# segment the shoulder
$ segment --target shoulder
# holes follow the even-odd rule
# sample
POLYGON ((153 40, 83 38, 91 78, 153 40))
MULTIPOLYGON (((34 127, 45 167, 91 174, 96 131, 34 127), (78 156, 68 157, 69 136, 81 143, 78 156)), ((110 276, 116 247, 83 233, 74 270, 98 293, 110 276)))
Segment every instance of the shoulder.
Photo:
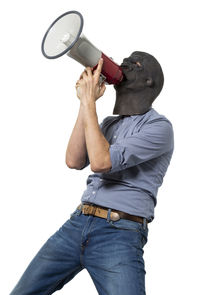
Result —
POLYGON ((118 116, 108 116, 106 117, 102 120, 102 121, 100 125, 102 126, 100 127, 105 127, 117 119, 118 116))
POLYGON ((146 117, 140 129, 139 133, 150 141, 151 141, 158 144, 159 145, 163 145, 168 147, 168 150, 174 148, 174 136, 173 127, 171 121, 165 116, 159 113, 153 109, 146 114, 146 117))
POLYGON ((142 128, 147 128, 151 127, 152 128, 156 127, 161 130, 163 129, 170 130, 173 132, 173 126, 171 121, 164 115, 159 113, 153 108, 151 108, 151 109, 146 115, 144 118, 142 126, 142 128))

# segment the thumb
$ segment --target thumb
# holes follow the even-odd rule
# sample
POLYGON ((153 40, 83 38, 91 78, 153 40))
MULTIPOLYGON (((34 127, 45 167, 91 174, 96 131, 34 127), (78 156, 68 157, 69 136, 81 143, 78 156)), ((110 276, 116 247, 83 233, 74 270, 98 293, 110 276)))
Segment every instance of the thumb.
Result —
POLYGON ((105 83, 102 83, 101 86, 100 95, 102 96, 104 93, 106 89, 105 83))

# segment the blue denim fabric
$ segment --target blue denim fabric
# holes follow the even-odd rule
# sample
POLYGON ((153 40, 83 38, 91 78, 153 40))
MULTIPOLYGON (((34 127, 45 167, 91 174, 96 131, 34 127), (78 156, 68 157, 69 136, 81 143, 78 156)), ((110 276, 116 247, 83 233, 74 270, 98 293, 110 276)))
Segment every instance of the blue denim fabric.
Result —
POLYGON ((145 222, 143 224, 133 221, 122 219, 115 221, 110 220, 110 208, 106 219, 90 215, 83 215, 80 209, 76 209, 70 216, 70 217, 45 243, 30 263, 22 276, 10 295, 49 295, 60 289, 84 268, 88 271, 96 287, 98 294, 103 295, 145 295, 145 266, 143 256, 143 247, 147 243, 148 227, 145 222))

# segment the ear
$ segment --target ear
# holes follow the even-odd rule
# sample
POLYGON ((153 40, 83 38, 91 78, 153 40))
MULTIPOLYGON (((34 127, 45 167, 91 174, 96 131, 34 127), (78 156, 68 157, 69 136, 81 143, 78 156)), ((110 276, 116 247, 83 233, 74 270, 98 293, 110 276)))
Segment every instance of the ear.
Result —
POLYGON ((146 83, 146 84, 148 87, 152 87, 154 83, 153 84, 153 80, 151 77, 147 78, 146 83))

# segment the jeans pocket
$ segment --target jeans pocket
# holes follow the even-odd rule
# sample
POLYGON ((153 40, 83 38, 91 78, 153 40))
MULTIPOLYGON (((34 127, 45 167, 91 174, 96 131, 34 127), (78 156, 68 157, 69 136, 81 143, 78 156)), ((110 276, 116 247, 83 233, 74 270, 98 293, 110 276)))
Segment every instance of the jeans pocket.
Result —
POLYGON ((112 227, 120 229, 129 230, 140 232, 143 225, 140 223, 135 221, 124 219, 120 218, 122 219, 120 219, 116 221, 110 220, 109 223, 112 227))
POLYGON ((76 208, 70 215, 70 219, 71 219, 75 216, 76 216, 80 215, 80 211, 82 210, 76 208))

